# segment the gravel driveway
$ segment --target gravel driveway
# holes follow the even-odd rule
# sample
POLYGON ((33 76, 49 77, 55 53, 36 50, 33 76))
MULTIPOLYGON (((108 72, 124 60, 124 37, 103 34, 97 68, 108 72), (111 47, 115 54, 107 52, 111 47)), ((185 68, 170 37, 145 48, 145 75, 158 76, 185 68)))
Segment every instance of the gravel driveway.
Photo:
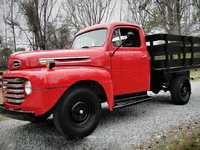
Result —
POLYGON ((148 142, 154 134, 163 131, 167 131, 171 126, 175 126, 179 124, 184 122, 186 123, 192 120, 200 120, 200 81, 196 82, 192 82, 192 95, 190 100, 188 104, 181 106, 173 104, 169 93, 160 92, 158 95, 155 95, 150 92, 149 93, 154 99, 151 101, 139 104, 129 107, 125 108, 117 109, 112 112, 110 112, 107 105, 103 103, 103 112, 100 123, 97 128, 92 134, 85 138, 81 139, 68 139, 59 134, 55 127, 53 121, 51 116, 47 121, 42 123, 34 124, 27 122, 15 120, 12 120, 0 122, 0 149, 4 149, 8 150, 15 149, 46 149, 44 150, 53 149, 68 149, 99 149, 131 149, 134 144, 139 144, 143 141, 148 142))

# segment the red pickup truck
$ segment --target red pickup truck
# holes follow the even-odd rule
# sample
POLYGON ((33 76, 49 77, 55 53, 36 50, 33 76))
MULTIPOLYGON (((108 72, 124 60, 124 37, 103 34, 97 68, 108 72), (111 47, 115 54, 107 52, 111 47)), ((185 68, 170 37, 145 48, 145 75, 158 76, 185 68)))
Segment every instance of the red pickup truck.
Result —
POLYGON ((188 103, 191 94, 190 77, 190 69, 200 68, 200 38, 194 37, 160 34, 145 36, 141 27, 136 24, 125 22, 116 22, 97 25, 87 28, 79 32, 75 37, 70 49, 43 51, 21 52, 12 54, 9 59, 9 70, 3 73, 2 84, 2 90, 3 104, 0 105, 0 114, 12 118, 34 122, 45 121, 53 112, 53 118, 55 126, 63 135, 73 137, 84 137, 92 133, 97 126, 101 115, 101 103, 107 102, 111 111, 116 108, 128 106, 146 101, 152 99, 147 95, 147 91, 152 91, 157 94, 160 90, 170 91, 174 103, 181 105, 188 103))

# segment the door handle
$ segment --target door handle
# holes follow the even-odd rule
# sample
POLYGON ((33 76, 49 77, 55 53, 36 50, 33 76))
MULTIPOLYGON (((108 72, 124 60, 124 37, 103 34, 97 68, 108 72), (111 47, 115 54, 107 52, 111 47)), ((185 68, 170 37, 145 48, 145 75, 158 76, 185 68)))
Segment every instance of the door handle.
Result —
POLYGON ((148 56, 146 55, 145 55, 140 58, 146 58, 148 56))

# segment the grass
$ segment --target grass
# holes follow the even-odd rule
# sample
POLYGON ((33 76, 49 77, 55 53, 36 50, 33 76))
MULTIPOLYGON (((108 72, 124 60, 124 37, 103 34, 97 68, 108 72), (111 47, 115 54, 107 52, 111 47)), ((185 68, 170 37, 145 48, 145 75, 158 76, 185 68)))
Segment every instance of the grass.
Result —
POLYGON ((134 146, 133 149, 145 149, 164 150, 195 150, 200 149, 200 122, 196 121, 191 121, 191 122, 186 124, 182 124, 176 127, 171 127, 170 131, 168 133, 164 133, 164 132, 161 134, 155 133, 156 136, 152 137, 152 140, 148 143, 142 143, 142 144, 138 146, 134 146))
POLYGON ((194 77, 194 80, 192 81, 200 81, 200 69, 197 69, 197 71, 193 70, 190 71, 190 77, 194 77))
MULTIPOLYGON (((0 122, 3 121, 10 119, 5 117, 3 117, 5 116, 0 115, 0 122)), ((2 97, 2 92, 0 92, 0 104, 4 103, 3 102, 2 97)), ((0 91, 1 91, 1 90, 0 89, 0 91)))
MULTIPOLYGON (((0 75, 0 79, 2 79, 2 75, 0 75)), ((0 82, 0 85, 2 85, 2 82, 0 82)))
MULTIPOLYGON (((10 119, 5 117, 3 117, 5 116, 0 115, 0 122, 3 121, 10 119)), ((0 104, 4 103, 3 102, 2 97, 2 92, 0 87, 0 104)), ((1 74, 0 76, 0 80, 2 78, 1 74)), ((0 85, 2 85, 2 82, 0 82, 0 85)), ((2 72, 1 70, 0 72, 2 72)))
MULTIPOLYGON (((4 72, 6 70, 0 70, 0 72, 4 72)), ((2 79, 2 75, 0 75, 0 79, 2 79)), ((2 85, 2 82, 0 82, 0 85, 2 85)))

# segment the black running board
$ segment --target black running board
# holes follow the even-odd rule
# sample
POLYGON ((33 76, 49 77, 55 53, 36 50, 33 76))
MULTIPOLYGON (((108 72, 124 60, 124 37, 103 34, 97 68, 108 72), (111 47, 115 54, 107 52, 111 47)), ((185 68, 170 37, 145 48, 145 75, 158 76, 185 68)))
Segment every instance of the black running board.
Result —
POLYGON ((151 100, 152 100, 152 98, 146 95, 139 95, 141 96, 127 97, 129 98, 118 99, 113 102, 115 102, 114 104, 114 108, 113 106, 114 110, 116 108, 121 108, 126 107, 137 104, 151 100))

